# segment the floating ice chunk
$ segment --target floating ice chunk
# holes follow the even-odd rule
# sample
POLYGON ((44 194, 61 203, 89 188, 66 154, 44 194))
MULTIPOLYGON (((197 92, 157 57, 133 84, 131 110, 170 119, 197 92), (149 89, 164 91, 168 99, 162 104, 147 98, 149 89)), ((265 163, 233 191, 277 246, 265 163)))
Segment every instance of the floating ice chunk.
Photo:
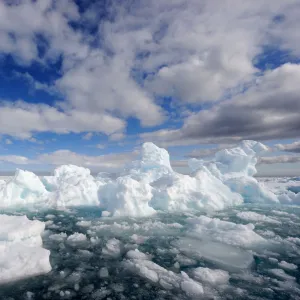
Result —
POLYGON ((0 275, 0 283, 4 283, 49 272, 52 269, 49 261, 50 251, 42 248, 42 242, 41 235, 45 227, 44 223, 36 220, 32 221, 28 220, 26 216, 14 216, 0 215, 0 264, 1 268, 0 275))
POLYGON ((267 259, 272 263, 278 263, 278 259, 270 257, 267 259))
POLYGON ((155 210, 147 204, 152 199, 152 189, 150 185, 145 183, 141 183, 129 177, 119 177, 115 182, 109 183, 102 188, 101 193, 99 193, 101 208, 105 210, 110 212, 114 216, 122 216, 126 215, 133 216, 145 216, 150 215, 155 213, 155 210))
POLYGON ((101 278, 105 278, 109 277, 109 273, 107 268, 106 267, 102 267, 99 272, 99 277, 101 278))
POLYGON ((207 240, 198 240, 191 238, 184 237, 172 242, 172 245, 178 248, 180 252, 184 254, 193 259, 199 260, 204 259, 210 262, 215 264, 221 268, 230 271, 240 271, 238 270, 249 268, 253 261, 253 255, 247 251, 240 249, 240 248, 218 242, 207 240))
POLYGON ((94 299, 100 300, 103 299, 108 299, 110 298, 105 298, 111 294, 111 290, 107 290, 109 289, 103 287, 103 288, 97 290, 92 293, 91 298, 94 299))
POLYGON ((256 172, 257 154, 267 150, 267 147, 255 141, 244 141, 234 148, 222 150, 216 153, 214 158, 208 161, 193 159, 189 161, 190 170, 195 174, 201 170, 210 171, 212 175, 222 181, 222 183, 229 187, 231 191, 240 194, 246 202, 278 202, 277 196, 267 189, 254 178, 252 177, 256 172))
POLYGON ((279 195, 278 194, 278 198, 281 203, 288 204, 300 204, 300 193, 297 193, 297 194, 291 191, 285 191, 285 192, 279 195))
POLYGON ((49 196, 50 201, 53 206, 63 207, 67 206, 90 205, 99 205, 98 196, 98 186, 94 177, 90 174, 90 170, 85 168, 72 165, 64 165, 59 167, 54 170, 54 176, 50 178, 51 177, 44 178, 44 183, 48 188, 51 192, 49 196))
POLYGON ((188 221, 191 227, 187 235, 197 238, 202 239, 209 239, 232 245, 238 246, 251 249, 260 246, 264 246, 268 243, 265 239, 253 231, 255 227, 253 224, 242 225, 227 221, 223 221, 217 218, 212 218, 205 216, 201 216, 196 218, 190 218, 188 221))
POLYGON ((78 286, 78 282, 81 280, 82 276, 82 274, 78 272, 74 271, 76 272, 71 273, 67 278, 66 281, 69 283, 73 283, 75 284, 74 287, 78 286))
POLYGON ((286 240, 300 246, 300 238, 294 237, 288 237, 286 240))
POLYGON ((51 214, 49 214, 45 216, 45 218, 51 220, 51 219, 55 219, 55 215, 51 214))
POLYGON ((21 242, 29 246, 42 246, 42 240, 40 236, 45 228, 45 224, 37 220, 31 221, 25 216, 16 216, 0 215, 0 242, 12 242, 10 243, 21 242))
POLYGON ((124 291, 124 287, 123 284, 119 283, 114 283, 109 286, 114 290, 114 291, 118 293, 122 293, 124 291))
POLYGON ((71 235, 67 238, 67 242, 70 244, 74 244, 86 242, 87 240, 87 239, 86 235, 81 233, 75 232, 75 233, 71 235))
POLYGON ((76 223, 77 226, 86 227, 90 227, 91 225, 91 221, 80 221, 76 223))
POLYGON ((285 271, 281 269, 270 269, 269 272, 279 278, 282 279, 290 281, 294 281, 295 279, 296 278, 285 273, 285 271))
POLYGON ((153 208, 158 209, 172 211, 199 210, 218 210, 223 209, 229 206, 242 204, 242 199, 240 195, 233 192, 217 178, 212 175, 208 170, 205 169, 198 172, 195 177, 175 173, 171 176, 163 177, 152 184, 154 188, 153 197, 150 204, 153 208))
POLYGON ((149 256, 145 254, 142 252, 141 252, 137 249, 133 250, 131 250, 126 253, 126 257, 130 259, 134 259, 149 260, 149 256))
POLYGON ((153 182, 157 180, 165 175, 172 174, 173 172, 170 164, 170 160, 169 153, 164 149, 158 147, 152 143, 148 142, 143 144, 139 159, 130 163, 126 166, 124 171, 122 175, 128 175, 132 178, 138 181, 145 183, 149 183, 153 182))
POLYGON ((131 237, 131 240, 135 242, 137 244, 143 244, 148 238, 149 237, 142 236, 135 234, 134 233, 131 237))
POLYGON ((294 214, 289 214, 289 213, 284 211, 272 210, 272 214, 273 213, 280 216, 292 216, 290 215, 295 216, 294 214))
POLYGON ((102 250, 102 254, 107 257, 114 258, 116 258, 120 256, 122 251, 122 244, 120 240, 114 238, 109 240, 108 240, 105 247, 102 250))
POLYGON ((83 250, 79 249, 78 252, 78 254, 87 259, 91 258, 93 255, 93 253, 87 250, 83 250))
POLYGON ((297 269, 297 265, 293 264, 294 263, 289 263, 285 261, 281 261, 278 265, 282 268, 286 270, 295 270, 297 269))
POLYGON ((271 217, 265 216, 267 215, 262 215, 255 212, 249 211, 241 212, 237 213, 237 217, 238 217, 241 219, 248 221, 261 222, 275 224, 281 224, 281 222, 271 217))
POLYGON ((38 204, 47 205, 47 200, 48 193, 40 179, 34 173, 17 169, 14 177, 13 177, 4 184, 0 184, 0 207, 20 206, 23 207, 27 206, 30 204, 38 204))
POLYGON ((153 262, 148 260, 140 259, 131 259, 124 261, 124 267, 129 271, 140 276, 145 279, 153 283, 157 283, 163 288, 169 290, 173 289, 177 290, 181 290, 185 292, 189 296, 198 296, 203 294, 203 289, 201 284, 194 281, 188 275, 183 272, 181 274, 177 274, 164 268, 153 262))
POLYGON ((212 269, 200 267, 193 270, 193 274, 195 279, 208 284, 212 285, 227 284, 230 278, 229 273, 223 270, 216 269, 212 269))
POLYGON ((57 234, 53 234, 49 236, 49 239, 52 240, 60 242, 65 240, 67 238, 67 234, 65 233, 61 233, 57 234))
POLYGON ((192 266, 197 264, 197 261, 193 259, 192 259, 180 254, 177 254, 175 260, 176 258, 176 260, 180 265, 181 266, 192 266))
POLYGON ((181 282, 181 288, 187 295, 192 297, 196 296, 200 296, 204 293, 202 285, 194 281, 190 280, 183 280, 185 281, 181 282))

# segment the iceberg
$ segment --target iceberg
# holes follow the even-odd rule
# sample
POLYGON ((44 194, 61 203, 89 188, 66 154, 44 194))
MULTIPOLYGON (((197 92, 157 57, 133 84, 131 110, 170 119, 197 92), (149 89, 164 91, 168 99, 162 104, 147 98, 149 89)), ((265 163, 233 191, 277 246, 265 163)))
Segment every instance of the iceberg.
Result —
POLYGON ((216 286, 224 284, 228 284, 230 277, 228 272, 223 270, 217 269, 211 269, 203 267, 199 267, 193 270, 193 272, 194 278, 199 281, 205 283, 215 286, 216 286))
POLYGON ((64 165, 59 167, 54 170, 54 175, 50 177, 44 177, 43 181, 45 185, 50 192, 48 195, 49 202, 54 206, 62 207, 71 206, 88 205, 92 205, 96 206, 99 204, 98 199, 98 186, 96 181, 94 177, 90 174, 90 170, 86 168, 80 167, 73 165, 64 165))
POLYGON ((38 202, 43 205, 47 205, 47 197, 48 193, 45 187, 39 177, 33 173, 28 171, 17 169, 14 177, 5 182, 0 183, 0 207, 21 206, 25 206, 29 204, 33 204, 38 202))
POLYGON ((42 242, 41 235, 45 227, 44 223, 36 220, 31 221, 25 216, 16 216, 0 215, 0 221, 1 225, 0 230, 0 284, 46 273, 51 272, 51 266, 49 261, 50 251, 46 249, 42 248, 42 242))
POLYGON ((169 153, 164 149, 158 147, 154 144, 150 142, 147 142, 143 144, 139 158, 125 166, 124 170, 121 174, 121 176, 129 176, 139 182, 147 183, 151 183, 159 179, 165 175, 170 175, 171 177, 174 172, 171 166, 169 153))
POLYGON ((154 187, 153 193, 153 197, 150 204, 153 208, 162 210, 173 211, 202 210, 220 210, 230 206, 242 204, 244 199, 238 194, 233 192, 217 178, 212 175, 209 171, 201 170, 193 177, 176 173, 171 176, 162 178, 151 185, 154 187))
POLYGON ((256 166, 259 155, 268 150, 266 146, 258 142, 245 140, 238 145, 238 146, 231 149, 225 149, 216 153, 213 159, 207 161, 194 159, 189 160, 189 166, 192 172, 195 174, 201 170, 208 170, 216 177, 220 179, 222 183, 229 187, 231 191, 240 194, 243 198, 244 202, 279 203, 277 196, 265 187, 252 176, 257 173, 256 166))
POLYGON ((152 189, 150 185, 146 183, 139 182, 129 177, 125 176, 126 177, 119 177, 116 181, 106 184, 99 192, 100 205, 103 210, 110 213, 111 216, 146 216, 155 213, 155 210, 148 204, 152 197, 152 189))
POLYGON ((168 151, 148 142, 143 144, 139 158, 127 165, 117 178, 102 171, 94 178, 89 169, 72 165, 64 165, 56 168, 52 176, 39 177, 28 171, 17 170, 15 176, 6 182, 0 181, 0 207, 24 206, 33 205, 44 207, 97 206, 102 210, 104 216, 120 217, 125 216, 150 216, 160 210, 172 212, 181 211, 208 211, 219 210, 249 202, 258 203, 300 203, 300 193, 295 193, 287 190, 281 193, 276 193, 253 177, 256 172, 256 165, 259 155, 268 149, 265 145, 254 141, 243 141, 238 146, 217 152, 213 158, 208 160, 201 160, 193 159, 189 160, 190 175, 181 174, 173 170, 170 163, 170 157, 168 151))

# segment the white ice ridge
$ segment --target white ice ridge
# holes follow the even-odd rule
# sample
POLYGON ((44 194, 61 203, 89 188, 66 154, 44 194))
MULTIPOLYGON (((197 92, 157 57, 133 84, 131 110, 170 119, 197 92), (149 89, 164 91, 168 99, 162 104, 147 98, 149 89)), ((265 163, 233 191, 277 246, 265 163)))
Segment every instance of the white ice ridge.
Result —
POLYGON ((41 274, 51 271, 51 266, 49 261, 50 251, 42 248, 42 240, 40 235, 44 231, 45 225, 44 223, 36 220, 31 221, 25 216, 16 216, 0 215, 0 284, 41 274))
POLYGON ((157 210, 172 211, 201 210, 219 210, 246 202, 277 203, 277 202, 298 203, 300 195, 290 191, 278 195, 269 190, 264 184, 257 181, 253 176, 256 172, 255 166, 258 160, 258 155, 269 149, 262 144, 254 141, 243 141, 237 147, 218 151, 213 159, 207 160, 190 159, 189 164, 192 175, 184 175, 176 172, 171 168, 169 153, 164 149, 158 147, 152 143, 145 143, 142 148, 139 159, 127 165, 116 180, 101 171, 95 179, 91 174, 89 169, 71 165, 64 165, 55 169, 53 176, 49 176, 40 178, 31 172, 17 170, 16 175, 7 182, 0 182, 0 207, 22 206, 35 205, 57 207, 86 205, 99 206, 107 216, 144 216, 154 214, 157 210))

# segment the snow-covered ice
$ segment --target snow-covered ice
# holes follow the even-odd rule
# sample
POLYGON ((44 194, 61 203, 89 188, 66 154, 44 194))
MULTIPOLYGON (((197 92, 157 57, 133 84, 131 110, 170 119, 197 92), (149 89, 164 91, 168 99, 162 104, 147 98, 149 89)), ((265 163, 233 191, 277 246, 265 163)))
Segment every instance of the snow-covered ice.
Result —
POLYGON ((255 212, 239 212, 236 216, 242 219, 247 221, 258 222, 263 222, 275 224, 280 224, 282 223, 278 220, 277 220, 274 218, 259 214, 255 212))
POLYGON ((295 270, 297 269, 297 265, 293 264, 294 263, 289 263, 285 261, 281 261, 278 265, 283 269, 288 270, 295 270))
POLYGON ((49 261, 50 251, 42 248, 42 242, 41 235, 45 227, 44 223, 36 220, 31 221, 25 216, 14 216, 0 215, 0 284, 49 272, 52 269, 49 261))
POLYGON ((186 273, 182 272, 179 274, 169 271, 155 263, 151 261, 143 259, 132 259, 124 261, 125 268, 133 273, 138 275, 144 278, 152 283, 155 283, 167 290, 171 290, 173 289, 177 290, 181 290, 187 295, 191 297, 197 297, 202 296, 204 292, 201 284, 195 281, 189 277, 186 273))
POLYGON ((154 214, 155 210, 148 204, 152 197, 152 189, 150 185, 146 183, 139 182, 129 177, 120 177, 114 182, 109 183, 103 187, 99 193, 100 202, 102 210, 109 212, 113 216, 144 216, 154 214))
POLYGON ((128 164, 116 179, 101 171, 96 177, 92 176, 89 169, 72 165, 64 165, 56 168, 51 176, 39 177, 29 171, 17 170, 15 175, 7 181, 0 181, 0 207, 25 207, 29 205, 44 207, 97 206, 103 211, 103 216, 121 217, 126 216, 149 216, 160 210, 176 212, 196 210, 205 211, 220 210, 245 203, 287 203, 292 204, 299 203, 300 194, 295 190, 289 190, 287 185, 285 190, 277 190, 260 181, 253 177, 256 172, 255 166, 261 153, 269 149, 262 144, 254 141, 243 141, 236 147, 219 151, 212 159, 206 160, 190 159, 189 164, 191 171, 191 175, 184 175, 174 171, 171 166, 169 152, 148 142, 143 145, 138 159, 128 164))
POLYGON ((193 270, 193 275, 195 279, 200 281, 201 282, 213 285, 227 284, 229 280, 230 276, 228 272, 223 270, 217 269, 211 269, 203 267, 199 267, 193 270))
POLYGON ((0 184, 0 207, 21 206, 25 206, 30 204, 39 203, 42 205, 47 206, 47 196, 48 194, 46 189, 41 180, 34 173, 27 171, 20 170, 18 169, 13 177, 3 184, 4 183, 0 184))
POLYGON ((98 186, 94 177, 90 174, 90 170, 85 168, 72 165, 64 165, 59 167, 54 170, 54 175, 50 177, 44 177, 43 181, 49 192, 48 198, 50 203, 54 206, 62 207, 66 206, 87 205, 98 205, 98 186))
POLYGON ((73 244, 82 243, 87 241, 87 239, 86 235, 81 233, 75 232, 75 233, 69 236, 68 235, 67 241, 69 244, 73 244))
POLYGON ((201 217, 187 219, 190 226, 188 232, 188 236, 199 239, 207 240, 211 240, 219 242, 226 244, 240 247, 250 249, 256 248, 261 246, 265 247, 267 243, 265 239, 254 231, 255 227, 252 223, 246 225, 238 224, 232 222, 226 221, 221 220, 217 218, 212 218, 205 216, 199 216, 201 217))
POLYGON ((105 246, 102 250, 102 254, 106 257, 116 258, 120 256, 122 251, 122 244, 120 241, 120 240, 114 238, 109 240, 108 240, 105 246))

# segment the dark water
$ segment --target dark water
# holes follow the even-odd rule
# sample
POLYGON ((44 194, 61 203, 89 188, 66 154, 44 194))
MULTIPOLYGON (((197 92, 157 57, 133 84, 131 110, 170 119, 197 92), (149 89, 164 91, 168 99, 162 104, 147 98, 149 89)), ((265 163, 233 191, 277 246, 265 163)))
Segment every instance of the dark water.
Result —
POLYGON ((164 268, 176 273, 183 271, 190 275, 193 269, 200 266, 212 269, 221 267, 205 259, 197 259, 194 265, 176 267, 176 256, 181 253, 172 246, 172 242, 184 235, 190 230, 187 219, 201 214, 162 214, 149 218, 123 218, 116 219, 100 217, 101 213, 97 208, 81 208, 64 211, 37 211, 25 212, 29 218, 44 221, 48 221, 45 233, 43 237, 44 247, 51 251, 51 258, 52 271, 48 274, 0 286, 0 299, 132 299, 263 299, 300 299, 300 289, 299 285, 300 275, 299 269, 291 270, 285 269, 286 279, 272 273, 272 269, 282 269, 277 262, 284 261, 300 267, 300 234, 300 209, 295 207, 242 206, 217 213, 210 217, 218 218, 238 224, 246 224, 250 221, 238 218, 237 213, 241 211, 252 211, 269 217, 279 222, 251 221, 255 225, 255 232, 264 237, 272 247, 268 249, 261 248, 247 249, 253 254, 254 262, 248 269, 230 272, 230 279, 228 284, 222 287, 203 284, 205 294, 199 298, 186 295, 181 289, 166 290, 158 284, 152 283, 141 276, 130 272, 124 266, 125 255, 128 250, 138 247, 140 251, 146 253, 152 257, 152 261, 164 268), (69 236, 76 232, 86 234, 87 240, 76 244, 68 243, 65 238, 57 242, 49 237, 54 234, 65 233, 69 236), (115 238, 121 241, 120 254, 108 256, 103 254, 102 249, 106 247, 107 240, 115 238), (100 268, 107 268, 109 276, 104 278, 99 275, 100 268), (91 222, 78 224, 81 220, 91 222))

